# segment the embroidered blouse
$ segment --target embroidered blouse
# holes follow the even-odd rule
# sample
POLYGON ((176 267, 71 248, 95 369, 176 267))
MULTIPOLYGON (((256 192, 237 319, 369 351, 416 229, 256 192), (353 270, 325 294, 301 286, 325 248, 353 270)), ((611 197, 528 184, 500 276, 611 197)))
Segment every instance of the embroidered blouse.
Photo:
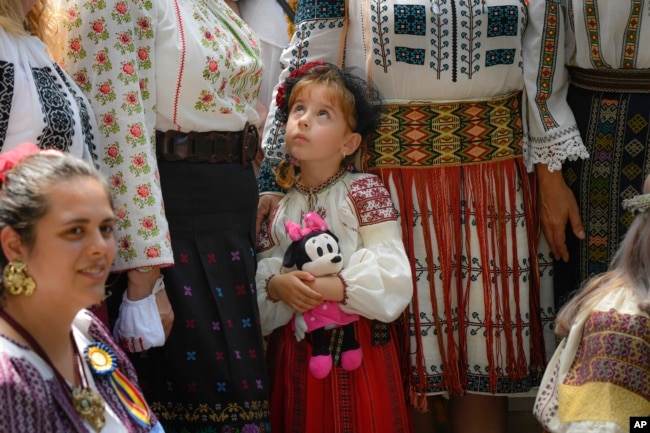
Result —
MULTIPOLYGON (((0 431, 7 433, 38 432, 94 432, 87 420, 82 420, 74 410, 70 401, 70 395, 65 393, 50 366, 32 350, 17 342, 0 335, 0 431)), ((101 433, 150 432, 162 433, 163 430, 151 410, 152 425, 148 427, 140 426, 125 410, 105 376, 93 376, 90 372, 88 366, 84 366, 86 378, 90 386, 99 392, 105 402, 105 414, 106 424, 101 433)), ((117 358, 117 368, 134 384, 138 384, 135 371, 124 354, 119 348, 98 318, 84 310, 77 314, 73 324, 73 337, 81 353, 88 344, 95 342, 103 343, 111 349, 117 358)))
POLYGON ((527 69, 526 79, 531 120, 530 131, 533 152, 530 163, 543 162, 550 164, 550 169, 559 169, 564 159, 584 158, 588 153, 577 136, 572 114, 563 110, 568 88, 568 72, 565 66, 573 66, 585 69, 650 69, 650 49, 640 49, 640 44, 650 39, 650 2, 623 2, 615 0, 563 0, 549 2, 531 1, 529 7, 530 22, 526 34, 527 43, 525 47, 526 62, 530 61, 535 67, 527 69))
POLYGON ((576 320, 567 337, 563 339, 549 363, 539 389, 533 411, 535 415, 549 433, 576 433, 583 432, 616 433, 629 432, 631 416, 647 416, 650 412, 650 317, 638 308, 638 301, 625 287, 608 293, 591 311, 585 311, 576 320))
POLYGON ((97 162, 110 179, 117 212, 116 236, 119 247, 113 270, 119 271, 144 266, 173 264, 173 258, 160 187, 154 143, 155 130, 194 131, 241 131, 247 123, 255 124, 260 120, 255 108, 261 82, 262 66, 258 40, 250 28, 221 0, 162 0, 135 2, 120 0, 104 2, 87 2, 83 0, 57 0, 57 7, 64 15, 54 53, 91 101, 100 129, 97 162))
MULTIPOLYGON (((524 84, 534 86, 540 64, 538 57, 524 53, 541 51, 543 42, 536 29, 549 16, 544 6, 555 2, 512 0, 461 1, 457 0, 299 0, 296 15, 296 32, 280 58, 285 68, 281 76, 281 81, 298 66, 311 61, 321 60, 354 69, 378 89, 386 103, 464 101, 492 99, 524 90, 524 84)), ((569 131, 561 134, 549 134, 545 142, 524 139, 524 156, 530 170, 537 161, 559 164, 569 155, 586 156, 573 116, 565 100, 565 76, 555 75, 549 85, 548 103, 555 114, 555 131, 569 131)), ((271 103, 263 141, 267 163, 274 164, 286 155, 282 125, 274 122, 275 102, 271 103)), ((265 166, 260 178, 260 188, 265 191, 278 190, 265 166)), ((527 105, 535 110, 530 114, 535 132, 541 119, 535 118, 536 107, 534 100, 527 105)), ((528 129, 528 118, 523 115, 524 129, 528 129)), ((527 95, 536 93, 533 87, 527 95)))
POLYGON ((52 148, 73 154, 88 161, 92 160, 90 152, 95 151, 94 144, 98 132, 94 118, 90 112, 89 104, 84 95, 69 76, 65 73, 61 69, 47 53, 44 43, 35 36, 15 36, 0 26, 0 151, 9 150, 24 142, 31 142, 42 148, 52 148))
POLYGON ((267 293, 267 281, 274 275, 287 272, 282 266, 283 256, 291 241, 285 230, 285 221, 292 221, 303 226, 302 218, 308 211, 316 211, 327 223, 330 231, 338 237, 344 264, 340 275, 347 285, 345 302, 340 305, 342 311, 386 322, 394 321, 407 306, 412 296, 411 266, 406 255, 401 238, 401 230, 396 218, 396 212, 388 192, 377 176, 344 172, 343 176, 333 178, 321 187, 311 190, 292 188, 279 203, 268 229, 262 236, 256 280, 257 284, 262 330, 265 335, 288 323, 295 312, 284 303, 270 300, 267 293))

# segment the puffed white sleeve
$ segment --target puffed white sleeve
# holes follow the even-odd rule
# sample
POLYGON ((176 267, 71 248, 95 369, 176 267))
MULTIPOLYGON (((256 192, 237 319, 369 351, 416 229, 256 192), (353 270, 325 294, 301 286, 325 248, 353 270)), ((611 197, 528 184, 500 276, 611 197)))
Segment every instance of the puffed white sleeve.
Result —
POLYGON ((346 298, 340 309, 383 322, 390 322, 398 318, 410 302, 413 293, 412 272, 401 236, 401 229, 396 216, 396 212, 388 191, 377 177, 369 176, 353 183, 350 195, 359 223, 359 234, 362 245, 350 257, 340 274, 346 286, 346 298))
POLYGON ((128 300, 126 290, 119 308, 119 314, 113 329, 114 338, 124 351, 131 352, 138 352, 145 351, 152 347, 156 347, 163 346, 166 340, 165 334, 156 302, 156 293, 164 288, 164 283, 162 274, 156 282, 150 295, 140 300, 134 301, 128 300))
POLYGON ((355 252, 346 266, 340 274, 346 285, 346 302, 341 305, 341 309, 349 313, 355 313, 370 319, 374 319, 384 322, 390 322, 398 318, 408 305, 412 297, 412 290, 411 268, 401 238, 399 225, 395 220, 367 227, 362 227, 360 231, 365 247, 355 252))
POLYGON ((277 246, 271 239, 271 235, 272 229, 277 222, 275 216, 271 222, 269 230, 262 234, 264 240, 260 241, 260 245, 265 245, 265 248, 257 252, 258 264, 256 275, 257 299, 259 308, 261 327, 263 335, 267 335, 277 328, 283 326, 289 322, 295 312, 282 301, 273 300, 269 297, 267 289, 269 280, 274 276, 280 274, 282 269, 282 249, 277 246))

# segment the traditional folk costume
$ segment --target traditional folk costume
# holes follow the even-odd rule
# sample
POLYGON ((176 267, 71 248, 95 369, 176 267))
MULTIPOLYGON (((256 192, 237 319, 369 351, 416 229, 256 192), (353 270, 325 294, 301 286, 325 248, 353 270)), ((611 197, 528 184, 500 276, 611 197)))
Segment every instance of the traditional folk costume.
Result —
MULTIPOLYGON (((0 431, 7 433, 38 432, 68 433, 73 432, 91 433, 95 431, 87 420, 83 420, 73 407, 69 389, 61 383, 52 367, 35 351, 0 334, 0 431)), ((109 354, 111 361, 99 365, 83 362, 82 382, 86 381, 89 386, 101 395, 104 402, 104 413, 105 423, 101 433, 134 433, 155 432, 162 433, 162 429, 155 416, 145 404, 139 407, 130 403, 140 402, 141 394, 137 385, 136 373, 128 359, 99 319, 83 309, 75 318, 72 327, 72 336, 81 355, 90 347, 94 347, 104 355, 109 354), (119 380, 119 388, 115 388, 113 371, 119 371, 128 381, 119 380), (149 414, 148 424, 142 423, 144 411, 149 414), (123 393, 124 399, 119 397, 118 389, 123 393), (107 367, 116 368, 107 374, 107 367)))
POLYGON ((638 308, 638 299, 624 286, 606 295, 592 310, 583 312, 576 319, 567 337, 562 340, 545 373, 534 407, 534 414, 549 433, 595 432, 604 433, 621 433, 630 431, 630 418, 634 416, 648 416, 650 412, 650 363, 647 358, 650 353, 650 316, 638 308))
POLYGON ((355 174, 342 170, 322 185, 309 189, 298 182, 279 203, 267 231, 263 233, 257 277, 259 306, 263 332, 270 335, 267 348, 271 381, 271 430, 286 433, 338 433, 343 432, 366 433, 410 433, 410 420, 399 361, 400 337, 391 324, 408 305, 412 292, 410 270, 394 208, 387 190, 375 175, 355 174), (285 221, 301 223, 304 215, 311 211, 317 213, 338 238, 344 267, 339 274, 345 285, 345 299, 339 306, 344 312, 361 316, 354 324, 354 332, 363 352, 361 367, 350 371, 344 370, 339 363, 343 337, 340 328, 326 332, 336 365, 325 379, 316 379, 308 369, 312 351, 309 337, 298 342, 290 322, 295 312, 284 303, 271 300, 266 292, 267 282, 272 276, 290 271, 282 266, 284 253, 292 242, 285 228, 285 221))
MULTIPOLYGON (((446 393, 460 395, 466 392, 506 395, 529 391, 536 383, 545 364, 545 352, 552 353, 554 341, 551 325, 554 318, 549 259, 538 246, 539 239, 534 190, 524 163, 526 144, 524 116, 523 33, 529 18, 526 2, 518 0, 490 0, 471 2, 452 0, 340 0, 322 1, 304 0, 298 2, 296 33, 281 59, 286 66, 283 76, 307 61, 323 60, 354 69, 380 91, 385 103, 383 120, 376 137, 364 154, 363 167, 382 178, 396 205, 413 276, 414 296, 409 311, 410 366, 410 391, 415 405, 425 404, 424 396, 446 393)), ((263 141, 267 158, 258 180, 263 191, 278 189, 265 170, 285 156, 282 125, 269 116, 263 141)))
POLYGON ((66 12, 60 33, 66 41, 60 55, 65 66, 93 102, 101 133, 98 165, 110 178, 117 211, 116 234, 118 249, 114 268, 115 272, 156 265, 164 267, 164 284, 175 315, 173 329, 164 346, 132 357, 147 399, 168 432, 203 432, 211 429, 253 432, 268 430, 268 397, 266 368, 255 291, 255 225, 258 197, 255 175, 251 162, 258 146, 256 104, 263 70, 258 40, 248 26, 221 0, 130 2, 112 1, 95 3, 78 0, 59 0, 59 8, 66 12))
MULTIPOLYGON (((567 237, 570 259, 568 263, 557 262, 555 273, 556 304, 560 305, 584 281, 607 270, 622 238, 632 221, 631 216, 623 211, 620 202, 641 193, 645 177, 650 173, 650 113, 647 108, 650 103, 650 50, 642 45, 650 39, 650 24, 646 18, 650 12, 650 2, 634 2, 566 0, 561 2, 531 2, 531 16, 540 17, 536 31, 544 42, 546 61, 543 74, 530 78, 531 83, 539 83, 538 90, 529 94, 531 101, 545 101, 549 91, 544 83, 557 82, 554 92, 561 98, 568 97, 585 150, 580 141, 575 139, 576 131, 568 128, 566 113, 558 112, 552 101, 531 105, 530 116, 536 119, 531 128, 531 139, 539 143, 540 155, 536 162, 546 162, 553 169, 562 169, 567 183, 575 195, 587 236, 586 241, 580 241, 569 231, 567 237)), ((533 51, 531 46, 530 56, 534 58, 541 57, 539 49, 533 51)))
POLYGON ((87 99, 71 78, 65 73, 47 53, 45 44, 35 36, 14 36, 0 26, 0 151, 8 151, 22 143, 28 142, 36 144, 43 149, 54 149, 69 153, 91 162, 91 151, 96 153, 95 142, 98 130, 87 99))

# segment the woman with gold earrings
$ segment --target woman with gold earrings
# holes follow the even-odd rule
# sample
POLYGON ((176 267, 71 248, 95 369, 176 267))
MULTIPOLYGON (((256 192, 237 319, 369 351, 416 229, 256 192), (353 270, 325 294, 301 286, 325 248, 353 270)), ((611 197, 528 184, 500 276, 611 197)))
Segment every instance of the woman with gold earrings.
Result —
POLYGON ((84 307, 102 301, 105 284, 117 248, 113 234, 115 215, 105 179, 96 169, 74 156, 56 151, 40 151, 37 145, 23 144, 12 150, 0 154, 0 265, 3 269, 0 292, 0 432, 162 432, 160 425, 141 395, 133 367, 100 320, 84 307))

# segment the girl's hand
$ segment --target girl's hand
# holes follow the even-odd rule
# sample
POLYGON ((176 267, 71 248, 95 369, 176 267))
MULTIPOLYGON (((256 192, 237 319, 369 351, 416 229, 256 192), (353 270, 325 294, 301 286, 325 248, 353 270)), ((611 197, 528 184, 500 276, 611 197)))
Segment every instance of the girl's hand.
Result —
POLYGON ((310 288, 305 282, 311 282, 316 279, 310 273, 303 271, 291 271, 293 272, 273 276, 268 283, 267 292, 272 299, 279 300, 283 302, 295 311, 302 313, 323 304, 323 296, 318 292, 310 288))

